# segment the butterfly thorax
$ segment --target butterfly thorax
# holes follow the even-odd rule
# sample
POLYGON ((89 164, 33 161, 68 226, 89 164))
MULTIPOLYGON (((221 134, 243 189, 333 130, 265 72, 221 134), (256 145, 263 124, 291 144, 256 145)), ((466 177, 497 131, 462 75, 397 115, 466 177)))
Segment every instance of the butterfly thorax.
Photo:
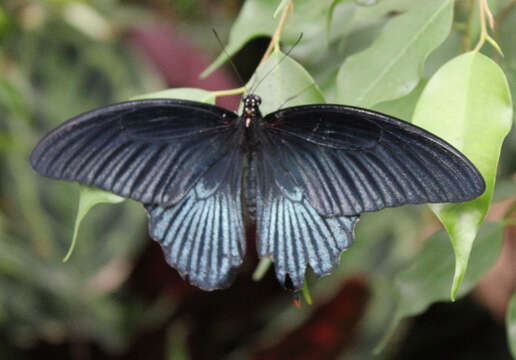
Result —
POLYGON ((241 117, 244 121, 246 129, 248 128, 258 121, 262 119, 261 113, 259 109, 259 105, 261 104, 261 99, 258 95, 250 94, 243 97, 244 108, 243 113, 241 117))
POLYGON ((261 103, 261 99, 258 95, 250 94, 243 97, 244 108, 242 113, 240 117, 241 125, 244 127, 246 136, 246 145, 247 151, 251 151, 257 146, 259 142, 257 136, 257 129, 263 121, 263 117, 260 111, 259 106, 261 103))

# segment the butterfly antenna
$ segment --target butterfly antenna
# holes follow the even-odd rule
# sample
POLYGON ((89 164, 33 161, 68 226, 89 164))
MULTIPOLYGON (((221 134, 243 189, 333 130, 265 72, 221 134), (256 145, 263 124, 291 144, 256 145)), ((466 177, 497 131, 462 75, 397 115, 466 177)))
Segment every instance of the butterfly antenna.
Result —
POLYGON ((300 34, 296 41, 295 42, 289 49, 281 59, 270 69, 256 85, 251 87, 249 93, 254 93, 265 79, 273 72, 277 69, 282 62, 288 57, 294 48, 298 45, 301 40, 303 36, 303 33, 300 33, 300 34))
POLYGON ((315 83, 313 83, 308 86, 302 89, 302 90, 295 94, 287 98, 280 106, 278 110, 280 109, 289 102, 299 96, 310 88, 315 86, 315 83))
POLYGON ((227 58, 230 63, 233 70, 237 76, 242 86, 245 86, 245 83, 235 64, 227 52, 217 32, 213 27, 212 30, 221 48, 223 53, 225 54, 227 58))

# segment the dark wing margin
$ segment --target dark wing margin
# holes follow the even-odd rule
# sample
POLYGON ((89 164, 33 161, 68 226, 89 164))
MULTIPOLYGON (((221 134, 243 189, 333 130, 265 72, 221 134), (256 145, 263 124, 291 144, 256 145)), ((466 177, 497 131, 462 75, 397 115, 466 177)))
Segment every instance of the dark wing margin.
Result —
MULTIPOLYGON (((326 216, 348 216, 406 204, 457 202, 472 200, 485 192, 485 183, 480 173, 466 157, 447 142, 416 126, 386 115, 362 109, 338 105, 309 105, 285 109, 267 115, 261 137, 263 144, 274 155, 277 171, 284 172, 291 182, 297 186, 317 213, 326 216)), ((276 182, 281 190, 283 179, 276 178, 276 182)))
POLYGON ((234 278, 236 268, 242 263, 245 250, 244 231, 241 204, 242 156, 239 149, 235 149, 224 158, 218 161, 209 171, 204 174, 193 189, 177 204, 169 208, 165 208, 155 205, 146 205, 149 216, 149 232, 152 238, 160 243, 168 263, 178 271, 181 276, 192 284, 204 290, 214 290, 229 286, 234 278))
POLYGON ((234 133, 234 127, 230 125, 236 114, 218 107, 196 102, 167 99, 152 99, 125 102, 111 105, 79 115, 62 124, 42 139, 32 152, 30 160, 33 168, 40 174, 52 178, 75 181, 85 185, 94 186, 140 202, 168 206, 177 203, 194 185, 200 176, 231 149, 230 139, 234 133))
POLYGON ((287 285, 287 275, 293 288, 299 291, 303 286, 308 264, 318 277, 329 273, 338 265, 341 253, 353 244, 354 236, 354 228, 359 216, 323 217, 314 209, 300 190, 281 171, 274 167, 275 161, 274 153, 269 152, 265 147, 256 153, 257 181, 257 249, 260 257, 270 257, 274 262, 277 279, 285 286, 287 285))

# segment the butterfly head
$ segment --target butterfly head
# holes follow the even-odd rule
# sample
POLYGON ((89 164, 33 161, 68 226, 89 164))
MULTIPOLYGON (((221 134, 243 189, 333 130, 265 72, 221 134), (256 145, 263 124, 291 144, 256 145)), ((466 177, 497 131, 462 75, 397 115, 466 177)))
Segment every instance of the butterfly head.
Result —
POLYGON ((252 121, 257 118, 261 117, 261 112, 260 114, 259 106, 261 103, 261 99, 258 95, 251 94, 244 96, 243 101, 244 105, 243 118, 245 119, 245 123, 246 127, 249 127, 252 121))

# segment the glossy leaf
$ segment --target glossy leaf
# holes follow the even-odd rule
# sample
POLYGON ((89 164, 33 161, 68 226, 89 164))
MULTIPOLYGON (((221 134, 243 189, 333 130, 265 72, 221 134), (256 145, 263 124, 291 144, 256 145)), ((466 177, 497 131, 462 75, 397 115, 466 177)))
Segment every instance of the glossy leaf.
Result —
POLYGON ((387 114, 406 121, 411 121, 416 105, 427 83, 427 80, 422 80, 416 87, 413 91, 409 93, 409 94, 397 99, 385 102, 380 103, 374 106, 373 109, 374 110, 387 114))
POLYGON ((507 82, 503 73, 497 64, 482 54, 472 52, 460 56, 445 64, 432 78, 422 94, 415 111, 413 123, 424 128, 446 140, 462 152, 472 161, 482 174, 486 183, 486 191, 482 196, 470 202, 455 204, 438 204, 430 206, 444 225, 450 236, 456 256, 456 268, 450 297, 454 299, 466 270, 473 240, 489 208, 495 183, 496 171, 502 143, 512 124, 512 104, 507 82))
MULTIPOLYGON (((446 301, 449 297, 449 284, 453 277, 454 267, 454 259, 450 247, 448 237, 445 231, 439 231, 426 241, 424 247, 413 259, 409 266, 396 275, 394 284, 397 300, 396 309, 390 326, 380 344, 376 347, 375 352, 381 351, 399 324, 404 318, 422 313, 433 303, 440 301, 446 301)), ((495 262, 499 255, 502 244, 503 226, 498 223, 487 223, 482 226, 477 240, 473 246, 471 256, 472 260, 470 269, 457 296, 462 296, 468 293, 495 262)))
POLYGON ((507 337, 509 343, 509 347, 513 358, 516 358, 516 293, 514 293, 511 298, 506 315, 506 319, 507 337))
POLYGON ((338 30, 337 37, 341 37, 349 33, 355 35, 366 28, 376 24, 383 24, 385 20, 395 14, 400 14, 405 12, 414 7, 418 7, 420 4, 411 0, 400 0, 378 1, 374 4, 369 0, 365 0, 369 5, 358 1, 344 0, 333 0, 327 15, 327 29, 328 35, 334 35, 333 31, 338 30), (343 11, 346 6, 349 9, 345 15, 338 15, 343 11), (337 27, 330 28, 338 21, 339 22, 337 27))
POLYGON ((249 41, 258 37, 271 37, 280 18, 273 19, 273 14, 277 4, 277 0, 251 0, 245 2, 237 18, 233 24, 231 30, 228 43, 225 49, 209 67, 202 71, 201 78, 205 77, 209 75, 227 61, 227 57, 226 52, 230 57, 238 51, 249 41))
POLYGON ((308 72, 296 61, 282 53, 278 51, 271 54, 267 61, 257 70, 246 86, 262 98, 261 112, 265 115, 281 108, 304 104, 316 104, 325 102, 323 95, 308 72))
MULTIPOLYGON (((356 6, 356 14, 354 19, 355 28, 360 28, 369 24, 376 23, 393 15, 391 14, 401 14, 406 12, 413 8, 417 8, 421 6, 421 4, 412 0, 389 0, 387 1, 379 1, 373 6, 356 6)), ((360 5, 355 2, 355 4, 360 5)))
POLYGON ((411 92, 417 86, 422 74, 424 61, 432 50, 438 47, 445 39, 450 31, 453 12, 453 0, 431 0, 393 19, 385 27, 375 42, 367 49, 348 58, 340 68, 337 79, 338 101, 344 104, 365 107, 370 107, 381 102, 399 98, 411 92))
MULTIPOLYGON (((293 12, 287 19, 281 38, 283 44, 294 44, 302 32, 302 40, 296 45, 295 50, 296 55, 319 58, 327 49, 325 41, 321 41, 327 31, 327 19, 331 3, 326 1, 302 1, 295 2, 293 12)), ((278 0, 248 0, 244 4, 238 16, 231 29, 228 43, 225 49, 226 53, 231 56, 241 49, 246 43, 257 37, 271 37, 275 31, 280 20, 279 16, 274 19, 273 15, 278 6, 278 0)), ((336 37, 342 34, 341 30, 343 26, 347 28, 349 21, 349 11, 339 11, 334 14, 333 27, 331 31, 332 37, 336 37)), ((216 60, 202 73, 200 77, 206 77, 227 61, 228 57, 223 51, 216 60)))

